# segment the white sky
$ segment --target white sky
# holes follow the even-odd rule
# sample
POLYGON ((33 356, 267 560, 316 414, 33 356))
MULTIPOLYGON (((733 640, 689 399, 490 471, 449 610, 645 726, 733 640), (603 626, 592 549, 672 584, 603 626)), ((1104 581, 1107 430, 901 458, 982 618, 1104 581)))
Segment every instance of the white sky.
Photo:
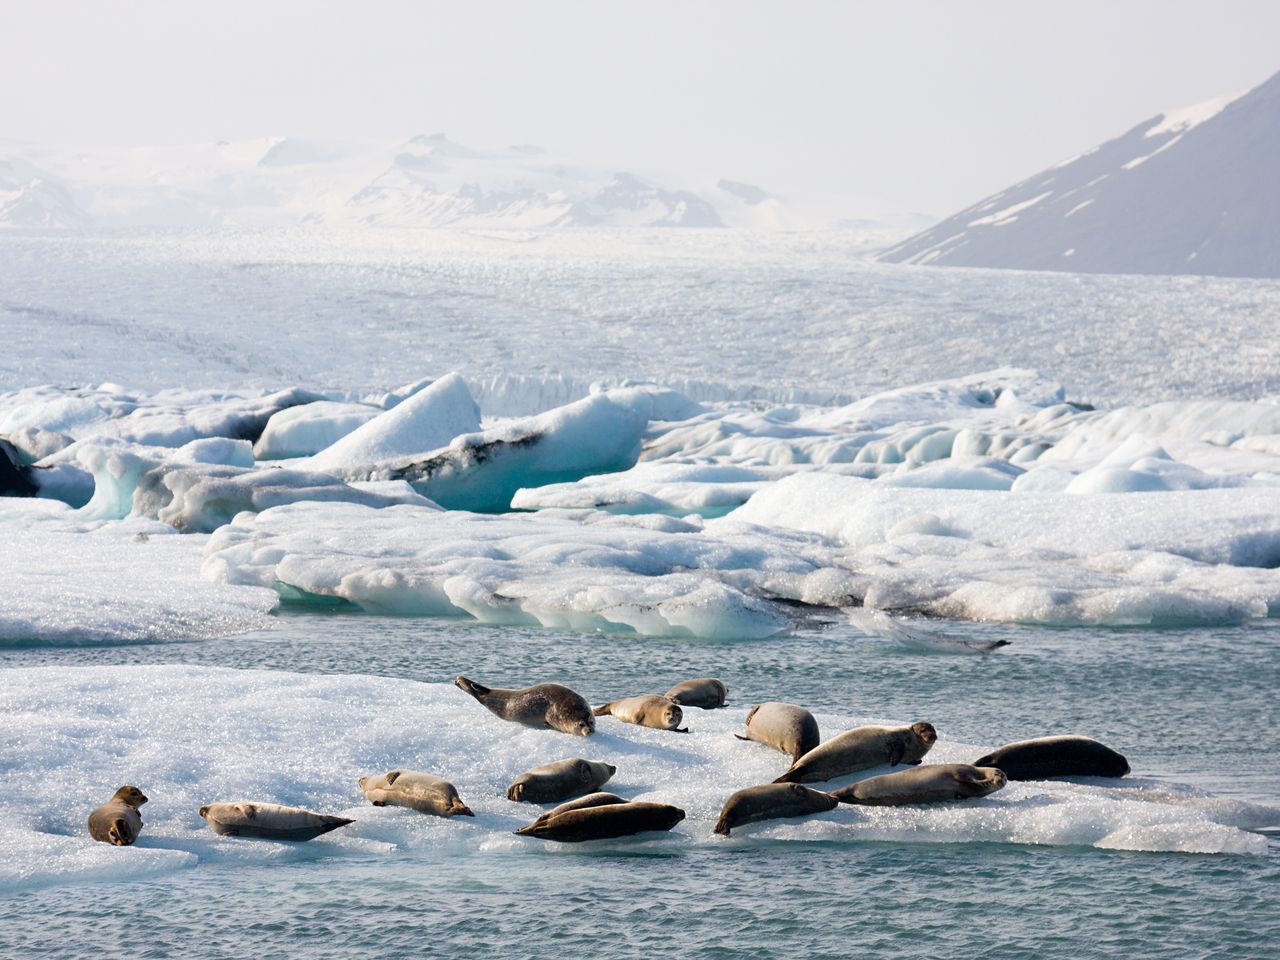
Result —
POLYGON ((150 144, 286 135, 388 140, 436 130, 480 148, 530 141, 570 160, 654 173, 705 174, 752 182, 792 199, 828 200, 835 215, 873 215, 913 209, 943 215, 1130 127, 1155 113, 1258 84, 1280 68, 1280 2, 1085 0, 998 2, 648 2, 391 2, 331 3, 312 0, 83 2, 6 2, 0 32, 0 138, 61 144, 150 144))

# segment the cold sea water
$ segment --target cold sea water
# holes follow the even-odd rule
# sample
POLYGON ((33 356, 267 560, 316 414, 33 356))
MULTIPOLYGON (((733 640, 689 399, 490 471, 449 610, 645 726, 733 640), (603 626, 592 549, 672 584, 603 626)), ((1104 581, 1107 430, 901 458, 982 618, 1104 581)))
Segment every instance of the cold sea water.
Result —
MULTIPOLYGON (((955 956, 956 952, 1039 958, 1112 956, 1275 957, 1280 943, 1280 840, 1269 837, 1261 855, 1113 851, 1087 846, 979 842, 844 842, 712 837, 708 836, 691 844, 524 845, 332 857, 316 844, 278 862, 211 862, 150 878, 52 884, 0 892, 0 956, 65 958, 442 956, 583 957, 955 956)), ((990 744, 1051 732, 1076 731, 1096 736, 1126 753, 1135 776, 1184 784, 1220 797, 1280 807, 1279 623, 1179 630, 1038 628, 930 621, 921 628, 960 638, 997 637, 1011 644, 987 655, 919 653, 840 623, 807 627, 790 636, 746 643, 588 635, 296 609, 283 612, 270 632, 203 642, 85 648, 0 648, 0 668, 174 663, 242 669, 373 675, 446 683, 459 673, 510 686, 550 679, 566 682, 594 701, 641 690, 662 690, 680 678, 715 674, 727 682, 733 707, 781 698, 826 711, 935 722, 944 739, 990 744)), ((459 693, 458 711, 477 709, 459 693)), ((686 714, 696 729, 701 711, 686 714)))

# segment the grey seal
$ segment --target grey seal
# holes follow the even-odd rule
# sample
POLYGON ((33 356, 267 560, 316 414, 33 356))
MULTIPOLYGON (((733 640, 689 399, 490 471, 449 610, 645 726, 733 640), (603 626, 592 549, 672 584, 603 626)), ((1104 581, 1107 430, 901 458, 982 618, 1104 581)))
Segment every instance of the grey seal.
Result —
POLYGON ((595 720, 590 706, 584 698, 568 688, 558 684, 546 683, 520 689, 491 688, 474 682, 463 676, 458 676, 454 684, 469 694, 499 718, 533 727, 549 728, 577 735, 589 735, 595 731, 595 720))
POLYGON ((668 831, 685 818, 685 811, 672 805, 646 802, 623 802, 575 809, 534 822, 516 833, 541 839, 563 842, 578 842, 619 837, 654 831, 668 831))
POLYGON ((974 761, 974 766, 999 768, 1011 780, 1017 781, 1076 776, 1122 777, 1130 772, 1129 763, 1123 755, 1098 741, 1087 737, 1071 735, 1047 737, 1015 742, 1003 746, 974 761))
POLYGON ((624 722, 647 727, 670 730, 677 732, 688 732, 688 728, 679 729, 683 716, 682 708, 666 696, 642 695, 616 700, 594 709, 594 716, 603 716, 610 715, 624 722))
POLYGON ((201 807, 199 813, 213 831, 220 835, 296 841, 306 841, 351 823, 353 819, 320 814, 300 808, 265 802, 212 803, 201 807))
POLYGON ((933 764, 868 778, 833 791, 830 796, 843 803, 864 805, 891 806, 945 802, 987 795, 1003 788, 1007 781, 1005 774, 997 768, 972 766, 967 764, 933 764))
POLYGON ((395 769, 383 775, 360 777, 358 783, 366 798, 375 806, 396 806, 405 807, 426 814, 444 817, 459 815, 473 817, 474 813, 462 802, 454 785, 439 777, 425 773, 395 769))
POLYGON ((507 790, 508 799, 520 802, 543 803, 561 801, 596 790, 611 778, 617 767, 606 763, 578 758, 570 758, 542 765, 520 774, 507 790))
POLYGON ((753 707, 746 717, 746 736, 736 735, 740 740, 748 740, 763 743, 792 756, 793 762, 819 744, 820 736, 817 721, 808 710, 793 704, 778 702, 765 702, 753 707))
POLYGON ((937 740, 935 728, 925 721, 902 727, 863 726, 844 732, 821 744, 800 757, 775 783, 799 783, 825 781, 883 764, 918 763, 937 740))
POLYGON ((750 787, 736 792, 726 802, 714 830, 716 834, 729 835, 734 827, 765 820, 800 817, 833 809, 837 806, 837 801, 827 794, 798 784, 778 783, 750 787))
POLYGON ((539 816, 530 824, 514 832, 518 834, 527 834, 554 817, 575 810, 611 805, 621 804, 629 802, 614 794, 606 792, 596 792, 563 803, 539 816))
POLYGON ((664 695, 682 707, 695 707, 703 709, 713 709, 725 706, 727 695, 727 688, 721 680, 707 677, 688 680, 676 684, 664 695))
POLYGON ((149 799, 134 785, 125 785, 118 789, 109 801, 91 812, 88 818, 88 827, 90 835, 94 840, 118 846, 132 845, 142 829, 143 822, 138 808, 149 799))

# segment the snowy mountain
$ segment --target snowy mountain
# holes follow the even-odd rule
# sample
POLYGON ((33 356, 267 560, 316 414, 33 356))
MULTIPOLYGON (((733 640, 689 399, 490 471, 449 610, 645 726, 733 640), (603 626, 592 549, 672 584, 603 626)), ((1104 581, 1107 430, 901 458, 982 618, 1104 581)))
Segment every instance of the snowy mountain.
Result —
POLYGON ((396 143, 367 144, 275 138, 185 146, 58 151, 27 145, 0 143, 0 226, 32 227, 125 226, 281 226, 298 223, 408 227, 533 227, 600 226, 664 227, 777 226, 784 221, 780 201, 756 186, 723 180, 696 191, 663 185, 633 173, 589 168, 564 162, 535 146, 519 145, 495 151, 474 150, 435 133, 396 143))
POLYGON ((884 252, 879 258, 888 262, 1106 273, 1189 274, 1280 278, 1280 77, 1279 73, 1252 91, 1152 117, 1121 136, 1000 192, 884 252))

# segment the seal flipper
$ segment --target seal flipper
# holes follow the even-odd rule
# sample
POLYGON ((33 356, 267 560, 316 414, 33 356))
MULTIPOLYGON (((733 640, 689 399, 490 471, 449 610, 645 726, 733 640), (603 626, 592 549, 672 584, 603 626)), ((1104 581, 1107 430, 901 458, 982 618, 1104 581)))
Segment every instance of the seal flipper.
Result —
POLYGON ((735 738, 736 738, 742 741, 751 742, 751 738, 742 735, 734 734, 735 738))
POLYGON ((128 822, 123 818, 118 818, 113 821, 111 826, 108 831, 109 842, 114 845, 121 846, 131 845, 134 839, 131 833, 128 822))
POLYGON ((611 708, 614 702, 610 702, 593 709, 593 716, 606 716, 611 714, 611 708))
POLYGON ((713 832, 720 835, 729 836, 731 832, 731 827, 728 822, 726 817, 721 816, 716 825, 713 832))
POLYGON ((905 746, 900 742, 895 742, 890 745, 888 755, 888 761, 889 765, 894 766, 901 764, 905 753, 905 746))

